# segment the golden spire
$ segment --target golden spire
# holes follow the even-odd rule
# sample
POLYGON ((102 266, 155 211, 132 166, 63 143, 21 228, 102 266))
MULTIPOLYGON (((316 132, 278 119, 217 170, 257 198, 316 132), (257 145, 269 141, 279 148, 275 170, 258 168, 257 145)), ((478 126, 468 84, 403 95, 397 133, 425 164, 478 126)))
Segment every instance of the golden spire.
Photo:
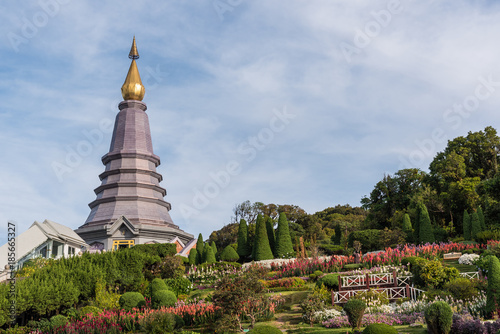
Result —
POLYGON ((139 57, 134 35, 132 46, 129 54, 129 58, 133 60, 132 61, 126 78, 124 83, 121 88, 122 94, 124 100, 137 100, 142 101, 145 94, 145 89, 142 84, 139 72, 135 60, 139 58, 139 57))

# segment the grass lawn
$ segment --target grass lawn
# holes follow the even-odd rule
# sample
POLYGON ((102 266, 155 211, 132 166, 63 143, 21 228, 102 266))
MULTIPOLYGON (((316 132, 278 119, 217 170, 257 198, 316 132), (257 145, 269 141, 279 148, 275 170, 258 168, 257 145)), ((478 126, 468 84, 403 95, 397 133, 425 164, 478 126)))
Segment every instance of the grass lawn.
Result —
MULTIPOLYGON (((351 333, 350 328, 336 328, 338 329, 319 327, 304 327, 302 328, 292 329, 287 331, 286 333, 307 334, 326 334, 343 333, 341 334, 351 333)), ((403 334, 427 334, 426 325, 422 328, 411 328, 407 326, 394 326, 398 331, 398 333, 403 334)))
POLYGON ((453 260, 451 261, 443 261, 443 265, 450 267, 454 267, 458 269, 461 272, 473 272, 477 271, 477 269, 475 265, 468 265, 460 264, 459 265, 458 260, 453 260))

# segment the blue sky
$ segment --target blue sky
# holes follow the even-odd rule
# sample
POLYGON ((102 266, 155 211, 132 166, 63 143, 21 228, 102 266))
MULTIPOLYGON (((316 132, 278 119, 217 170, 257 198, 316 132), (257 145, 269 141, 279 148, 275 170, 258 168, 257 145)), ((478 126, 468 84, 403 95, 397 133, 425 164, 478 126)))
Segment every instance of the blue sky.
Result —
POLYGON ((357 206, 384 174, 414 167, 426 170, 430 161, 449 139, 500 124, 500 4, 471 1, 266 1, 262 0, 170 1, 107 1, 44 0, 4 2, 0 14, 1 79, 0 84, 0 155, 0 240, 5 241, 8 219, 16 222, 21 233, 34 221, 48 219, 75 228, 83 224, 90 211, 87 204, 96 198, 93 189, 100 184, 98 176, 104 169, 100 159, 109 149, 112 125, 121 97, 120 89, 129 67, 128 51, 134 34, 141 57, 137 63, 144 83, 155 153, 162 158, 159 166, 174 222, 189 233, 208 235, 229 222, 234 205, 245 200, 298 205, 310 213, 339 204, 357 206))

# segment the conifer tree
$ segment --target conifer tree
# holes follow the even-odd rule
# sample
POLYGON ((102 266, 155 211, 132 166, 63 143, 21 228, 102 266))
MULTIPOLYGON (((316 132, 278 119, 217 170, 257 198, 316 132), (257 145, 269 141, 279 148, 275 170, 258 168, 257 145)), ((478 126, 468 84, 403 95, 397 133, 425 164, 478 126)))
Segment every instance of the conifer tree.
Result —
POLYGON ((198 264, 198 256, 197 251, 195 247, 193 247, 190 251, 188 256, 189 262, 190 265, 194 265, 198 264))
POLYGON ((477 213, 479 218, 481 231, 486 231, 485 220, 484 214, 482 208, 479 206, 477 210, 477 213))
POLYGON ((217 260, 217 253, 218 251, 216 245, 214 241, 212 241, 212 243, 210 245, 213 251, 216 258, 217 260))
POLYGON ((421 244, 428 243, 433 243, 435 242, 435 238, 433 232, 431 223, 427 208, 426 207, 423 203, 419 203, 418 205, 419 217, 419 230, 420 228, 419 236, 419 240, 421 244))
POLYGON ((334 228, 335 233, 333 242, 334 242, 335 245, 340 245, 341 241, 342 233, 341 227, 339 223, 337 223, 334 228))
POLYGON ((485 311, 488 316, 493 315, 497 310, 497 305, 500 305, 500 263, 499 259, 495 256, 489 256, 488 276, 487 285, 487 299, 485 311))
POLYGON ((238 260, 239 258, 239 256, 235 249, 230 245, 229 245, 225 247, 221 254, 221 259, 222 261, 226 261, 233 262, 238 260))
POLYGON ((271 248, 269 244, 269 240, 267 234, 265 222, 263 217, 259 214, 257 217, 255 235, 254 245, 252 253, 252 259, 255 261, 259 261, 264 260, 273 259, 273 256, 271 248))
POLYGON ((416 208, 417 206, 416 215, 417 216, 413 224, 413 232, 414 230, 413 237, 413 241, 416 245, 419 242, 420 238, 420 206, 418 202, 416 205, 416 208))
POLYGON ((214 263, 216 262, 216 258, 212 247, 208 245, 208 242, 207 245, 205 247, 206 251, 205 256, 205 263, 209 264, 214 263))
POLYGON ((277 230, 276 237, 276 258, 286 258, 293 257, 294 253, 293 245, 289 230, 289 224, 286 217, 286 213, 280 213, 279 217, 277 230))
POLYGON ((267 217, 266 220, 266 229, 269 241, 270 246, 273 254, 274 257, 276 253, 275 240, 274 223, 271 217, 267 217))
POLYGON ((248 244, 248 227, 246 221, 243 219, 241 219, 239 224, 237 240, 237 252, 240 258, 245 258, 249 256, 250 256, 250 248, 248 244))
POLYGON ((198 237, 196 246, 198 261, 197 259, 198 264, 204 263, 203 262, 203 257, 204 243, 203 238, 201 232, 198 237))
POLYGON ((463 231, 464 239, 467 241, 471 240, 471 218, 467 211, 468 210, 464 210, 463 219, 463 231))
MULTIPOLYGON (((408 214, 405 214, 403 218, 402 231, 406 234, 407 238, 407 239, 411 239, 412 235, 412 227, 410 217, 408 214)), ((411 241, 409 240, 408 240, 406 241, 411 241)))
POLYGON ((210 249, 212 249, 212 253, 213 255, 213 250, 209 244, 207 243, 209 242, 205 243, 202 256, 202 262, 200 263, 205 263, 207 262, 207 258, 209 250, 210 249))
POLYGON ((474 212, 471 216, 471 231, 470 229, 471 240, 475 240, 477 235, 477 233, 481 232, 480 223, 480 221, 477 212, 474 212))

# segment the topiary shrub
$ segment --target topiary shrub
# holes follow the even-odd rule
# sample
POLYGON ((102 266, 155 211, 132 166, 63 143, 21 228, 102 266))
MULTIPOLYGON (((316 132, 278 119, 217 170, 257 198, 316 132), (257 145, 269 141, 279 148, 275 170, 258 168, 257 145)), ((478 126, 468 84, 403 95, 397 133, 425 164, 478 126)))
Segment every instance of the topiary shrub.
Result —
POLYGON ((354 263, 355 264, 346 264, 342 267, 346 270, 354 270, 358 269, 363 268, 363 265, 362 264, 358 264, 354 263))
POLYGON ((350 325, 353 330, 361 328, 362 319, 366 308, 366 304, 362 301, 358 299, 351 299, 344 305, 344 310, 346 313, 350 325))
POLYGON ((323 274, 323 272, 319 270, 315 270, 317 271, 314 271, 314 273, 316 276, 317 277, 324 275, 323 274))
POLYGON ((68 323, 68 318, 63 315, 56 315, 50 318, 51 328, 54 330, 58 328, 63 327, 68 323))
POLYGON ((316 285, 317 287, 321 287, 323 284, 327 289, 332 290, 337 290, 339 285, 339 275, 337 274, 326 274, 317 280, 316 285))
POLYGON ((362 333, 365 334, 397 334, 398 332, 396 328, 387 324, 379 323, 375 323, 377 324, 371 324, 366 327, 363 331, 362 333))
POLYGON ((167 290, 173 291, 178 297, 181 294, 189 294, 190 290, 191 292, 193 288, 193 286, 190 280, 184 277, 182 277, 178 278, 164 279, 164 281, 167 287, 167 290))
POLYGON ((174 292, 167 290, 159 290, 161 291, 156 291, 153 295, 151 300, 151 304, 153 308, 159 308, 163 306, 168 307, 174 306, 177 301, 177 298, 174 292))
POLYGON ((453 317, 453 312, 450 306, 446 302, 442 301, 437 301, 427 307, 424 312, 427 325, 427 329, 430 334, 446 334, 450 333, 453 317))
POLYGON ((129 311, 133 308, 139 308, 146 305, 144 297, 141 293, 137 292, 126 292, 121 296, 119 300, 119 304, 121 308, 127 311, 129 311))
POLYGON ((419 257, 411 256, 409 257, 405 257, 401 260, 401 264, 406 266, 406 267, 410 266, 410 267, 414 265, 417 258, 419 257))
POLYGON ((277 328, 270 325, 262 325, 252 329, 247 333, 250 334, 282 334, 281 330, 280 330, 277 328))
POLYGON ((467 278, 459 277, 445 284, 443 288, 444 290, 449 292, 455 299, 459 300, 468 301, 472 301, 479 293, 478 289, 476 288, 477 284, 473 281, 467 278))
POLYGON ((103 311, 99 308, 94 306, 83 306, 78 312, 78 316, 81 318, 87 315, 88 314, 93 314, 91 315, 96 316, 103 311))
POLYGON ((146 333, 157 334, 170 333, 174 333, 174 330, 182 328, 184 326, 184 322, 181 317, 178 316, 171 313, 157 312, 152 312, 142 319, 142 326, 146 333))
POLYGON ((151 283, 148 290, 149 290, 149 295, 152 297, 156 292, 164 290, 168 290, 168 288, 164 280, 163 280, 159 278, 155 278, 151 283))
POLYGON ((238 260, 239 258, 239 256, 237 252, 232 246, 229 245, 225 247, 220 256, 220 259, 223 261, 234 262, 238 260))

